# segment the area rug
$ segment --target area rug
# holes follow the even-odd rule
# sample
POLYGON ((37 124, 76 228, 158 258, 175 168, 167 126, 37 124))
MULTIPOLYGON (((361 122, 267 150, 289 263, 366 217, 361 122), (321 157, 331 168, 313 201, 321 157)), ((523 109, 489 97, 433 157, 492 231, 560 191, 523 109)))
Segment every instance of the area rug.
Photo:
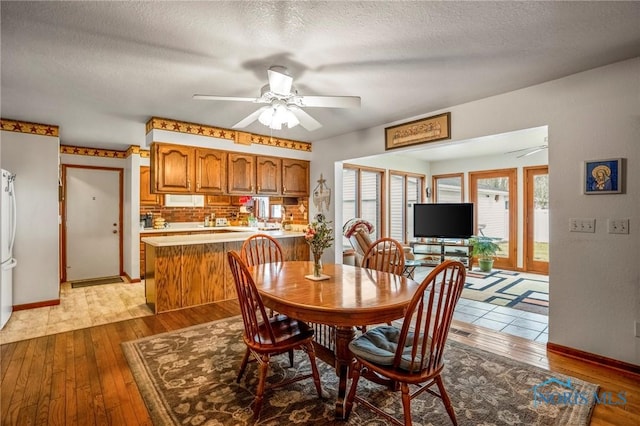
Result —
MULTIPOLYGON (((275 390, 267 390, 259 421, 253 423, 251 407, 257 382, 256 363, 250 363, 241 383, 234 382, 245 348, 241 336, 243 326, 241 316, 222 320, 122 343, 124 352, 154 424, 159 425, 283 425, 287 424, 386 425, 386 421, 364 407, 356 405, 348 422, 335 421, 334 415, 337 381, 334 369, 323 362, 318 361, 323 387, 324 398, 318 398, 311 380, 306 380, 275 390)), ((451 341, 445 353, 447 364, 443 377, 460 425, 588 425, 593 405, 593 396, 599 389, 596 385, 531 366, 451 341), (588 396, 575 405, 552 399, 568 393, 588 396)), ((412 401, 413 422, 417 425, 451 425, 450 420, 440 399, 425 393, 412 401)), ((373 399, 376 405, 395 415, 403 413, 399 393, 388 392, 386 388, 361 379, 358 389, 358 395, 373 399)), ((273 358, 268 379, 269 383, 276 383, 294 375, 310 371, 306 355, 297 352, 293 368, 289 368, 288 355, 273 358)))
POLYGON ((495 270, 489 273, 485 273, 478 271, 468 271, 462 297, 465 298, 540 314, 548 315, 549 295, 549 287, 548 276, 499 270, 495 270))
MULTIPOLYGON (((467 272, 465 286, 461 297, 467 299, 478 301, 544 315, 548 315, 549 295, 549 287, 548 276, 542 275, 495 269, 491 272, 487 273, 475 269, 467 272)), ((420 281, 427 275, 432 268, 421 268, 415 274, 415 280, 420 281)))

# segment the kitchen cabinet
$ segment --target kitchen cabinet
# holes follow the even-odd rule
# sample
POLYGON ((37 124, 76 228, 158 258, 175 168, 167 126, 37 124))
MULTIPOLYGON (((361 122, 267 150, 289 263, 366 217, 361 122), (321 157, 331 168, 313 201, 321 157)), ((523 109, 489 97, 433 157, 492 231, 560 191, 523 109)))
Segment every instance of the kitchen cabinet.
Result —
POLYGON ((255 194, 255 169, 256 159, 255 155, 235 153, 229 153, 228 158, 228 193, 238 195, 248 195, 255 194))
POLYGON ((153 206, 162 205, 163 201, 163 195, 157 194, 151 192, 151 174, 150 167, 146 166, 140 166, 140 206, 153 206))
POLYGON ((195 148, 195 169, 196 193, 217 194, 225 194, 227 187, 227 159, 228 153, 223 151, 195 148))
POLYGON ((151 147, 151 192, 157 194, 207 194, 207 205, 224 205, 225 195, 255 195, 297 197, 309 197, 309 161, 294 159, 282 159, 278 157, 257 155, 154 142, 151 147))
POLYGON ((156 193, 187 194, 224 194, 227 186, 227 152, 209 149, 159 143, 153 143, 151 151, 151 176, 154 187, 156 193))
POLYGON ((282 159, 274 157, 256 156, 256 193, 262 195, 279 195, 281 192, 281 187, 282 173, 281 169, 282 165, 282 159))
POLYGON ((151 148, 151 162, 152 166, 151 173, 152 180, 155 186, 153 192, 160 193, 189 193, 193 192, 192 182, 194 175, 194 156, 195 148, 186 146, 154 143, 151 148))
MULTIPOLYGON (((146 302, 153 312, 157 313, 235 298, 237 297, 234 280, 227 259, 227 252, 231 250, 240 250, 245 237, 241 237, 238 241, 213 242, 200 244, 180 244, 165 246, 156 246, 147 243, 145 253, 145 292, 146 302)), ((293 237, 276 237, 283 248, 285 260, 309 260, 309 247, 302 235, 293 237)))
POLYGON ((309 197, 309 161, 292 159, 282 159, 282 195, 290 197, 309 197))

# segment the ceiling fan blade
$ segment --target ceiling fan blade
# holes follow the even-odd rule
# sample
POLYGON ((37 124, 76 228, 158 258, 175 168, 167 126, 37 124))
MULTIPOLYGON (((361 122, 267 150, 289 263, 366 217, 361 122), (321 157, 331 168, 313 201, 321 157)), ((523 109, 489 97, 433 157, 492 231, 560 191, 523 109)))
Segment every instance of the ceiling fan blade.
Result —
POLYGON ((532 155, 545 149, 547 148, 545 147, 539 147, 523 154, 518 155, 517 158, 520 158, 532 155))
POLYGON ((524 148, 516 150, 506 152, 505 154, 519 153, 519 152, 536 150, 536 152, 540 150, 546 149, 549 146, 547 145, 538 145, 540 146, 530 147, 524 148))
POLYGON ((259 98, 239 97, 216 96, 216 95, 193 94, 193 99, 200 100, 208 100, 231 101, 254 102, 258 102, 259 98))
POLYGON ((307 113, 295 105, 289 105, 288 108, 295 116, 299 121, 300 125, 302 125, 305 129, 309 131, 313 131, 323 126, 320 123, 307 113))
POLYGON ((361 105, 361 98, 356 96, 296 96, 296 104, 302 107, 320 107, 343 108, 359 108, 361 105))
POLYGON ((268 105, 260 108, 249 115, 231 127, 235 129, 238 128, 243 128, 249 125, 259 118, 260 114, 265 110, 271 108, 271 107, 272 106, 268 105))
POLYGON ((279 95, 283 95, 285 96, 290 94, 293 80, 291 76, 290 76, 275 70, 283 69, 285 72, 287 68, 279 67, 273 67, 268 70, 268 75, 269 85, 270 91, 279 95))

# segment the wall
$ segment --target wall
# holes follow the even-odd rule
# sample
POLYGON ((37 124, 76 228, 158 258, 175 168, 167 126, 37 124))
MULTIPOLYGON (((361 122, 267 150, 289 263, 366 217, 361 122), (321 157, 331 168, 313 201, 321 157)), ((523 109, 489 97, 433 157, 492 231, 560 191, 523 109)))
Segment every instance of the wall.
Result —
MULTIPOLYGON (((453 141, 462 140, 547 125, 549 130, 550 210, 550 291, 549 342, 640 365, 640 338, 634 337, 634 321, 640 321, 640 264, 637 260, 640 252, 640 142, 640 57, 520 90, 424 114, 428 116, 447 111, 451 112, 453 141), (583 196, 581 186, 583 161, 616 157, 626 158, 626 185, 624 194, 583 196), (569 217, 590 217, 596 219, 596 232, 592 234, 568 233, 569 217), (607 218, 629 218, 631 234, 627 235, 611 235, 606 233, 607 218)), ((321 153, 314 153, 311 170, 313 176, 321 174, 334 177, 328 184, 336 195, 335 205, 341 204, 341 160, 384 153, 384 129, 395 122, 317 142, 323 148, 321 153)), ((341 223, 339 208, 332 219, 341 223)), ((403 122, 421 117, 407 117, 403 122)))
POLYGON ((13 274, 13 305, 20 305, 59 300, 59 241, 58 164, 59 138, 4 131, 0 131, 2 142, 2 167, 16 174, 15 184, 17 209, 17 225, 14 255, 18 262, 13 274))

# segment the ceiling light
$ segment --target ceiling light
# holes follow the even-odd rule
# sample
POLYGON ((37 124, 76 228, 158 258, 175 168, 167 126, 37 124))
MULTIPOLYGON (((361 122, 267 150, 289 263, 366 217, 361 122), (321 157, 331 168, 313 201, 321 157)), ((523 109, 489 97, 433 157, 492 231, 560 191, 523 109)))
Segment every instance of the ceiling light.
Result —
POLYGON ((268 127, 275 130, 281 130, 284 123, 289 128, 295 127, 299 124, 299 120, 286 104, 280 101, 274 101, 270 107, 261 112, 258 118, 259 122, 268 127))

